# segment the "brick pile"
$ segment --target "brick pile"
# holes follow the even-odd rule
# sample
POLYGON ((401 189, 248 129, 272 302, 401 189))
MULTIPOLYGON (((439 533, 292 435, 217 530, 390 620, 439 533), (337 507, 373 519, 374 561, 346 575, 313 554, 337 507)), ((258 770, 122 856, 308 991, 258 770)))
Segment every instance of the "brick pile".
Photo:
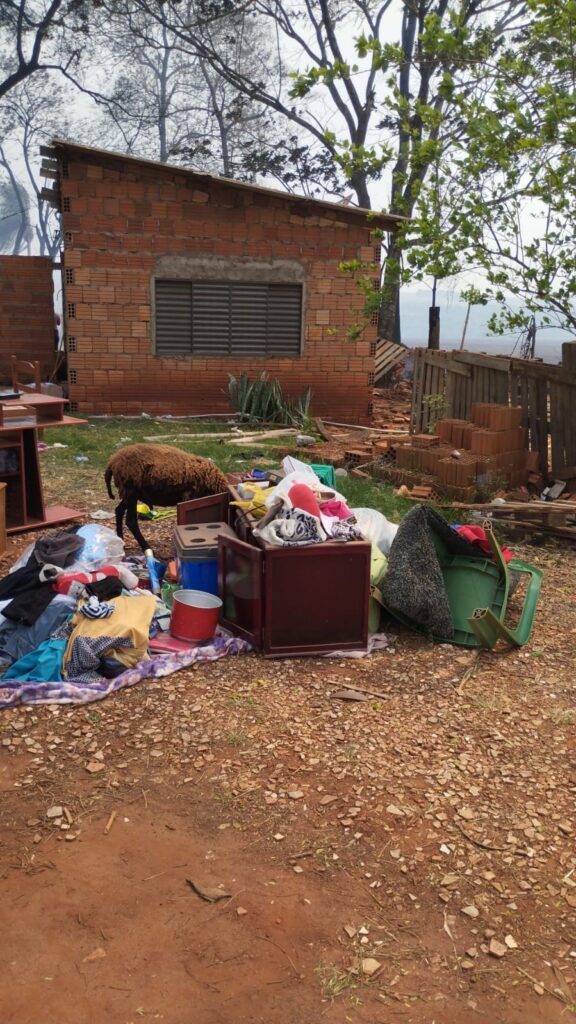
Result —
MULTIPOLYGON (((522 408, 485 403, 476 403, 472 405, 470 421, 448 418, 438 421, 435 435, 413 435, 408 443, 397 445, 394 450, 394 460, 389 460, 384 473, 397 484, 425 484, 455 500, 472 501, 479 489, 524 486, 528 481, 529 475, 537 470, 538 455, 526 449, 526 433, 521 424, 522 408)), ((386 463, 386 451, 380 461, 386 463)))

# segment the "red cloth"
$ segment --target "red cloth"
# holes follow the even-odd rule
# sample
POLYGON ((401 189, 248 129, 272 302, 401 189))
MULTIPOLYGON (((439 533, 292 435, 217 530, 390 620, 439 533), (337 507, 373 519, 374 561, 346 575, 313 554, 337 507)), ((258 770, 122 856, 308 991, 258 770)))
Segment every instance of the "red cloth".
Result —
MULTIPOLYGON (((483 552, 492 555, 492 550, 487 537, 486 531, 481 526, 459 526, 455 529, 460 535, 470 542, 479 546, 483 552)), ((512 560, 513 554, 509 549, 502 547, 501 549, 504 560, 508 563, 512 560)))
POLYGON ((293 507, 300 509, 314 516, 319 520, 320 518, 320 509, 318 501, 312 489, 307 484, 294 484, 290 489, 288 493, 288 497, 293 507))
POLYGON ((114 576, 119 577, 119 571, 116 566, 108 565, 95 572, 80 572, 72 574, 63 574, 58 577, 53 585, 53 589, 62 594, 67 594, 72 584, 76 582, 84 585, 104 579, 107 576, 114 576))

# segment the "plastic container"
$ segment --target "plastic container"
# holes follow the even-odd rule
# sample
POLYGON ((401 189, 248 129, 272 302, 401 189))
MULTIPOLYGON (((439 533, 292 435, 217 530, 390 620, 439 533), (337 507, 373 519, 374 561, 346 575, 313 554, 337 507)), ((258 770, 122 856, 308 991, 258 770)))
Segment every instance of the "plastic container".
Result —
POLYGON ((162 582, 161 592, 162 598, 166 606, 171 609, 173 602, 173 597, 176 592, 182 589, 180 584, 166 581, 162 582))
POLYGON ((211 639, 214 635, 219 619, 222 606, 222 601, 213 594, 194 590, 177 590, 173 597, 172 613, 170 627, 170 634, 178 639, 198 642, 211 639))
POLYGON ((182 588, 218 595, 218 536, 223 535, 234 535, 232 530, 224 522, 213 522, 204 524, 192 524, 176 527, 175 534, 176 560, 182 588))
POLYGON ((180 586, 186 589, 197 590, 215 595, 218 595, 218 562, 216 556, 212 559, 207 559, 184 561, 180 562, 180 586))

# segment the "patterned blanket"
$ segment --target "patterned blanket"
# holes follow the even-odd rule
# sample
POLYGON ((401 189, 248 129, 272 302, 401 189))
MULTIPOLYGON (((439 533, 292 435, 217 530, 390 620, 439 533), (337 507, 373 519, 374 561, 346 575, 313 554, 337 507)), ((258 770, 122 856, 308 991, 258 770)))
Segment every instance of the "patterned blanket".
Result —
POLYGON ((83 704, 98 701, 123 688, 132 686, 147 678, 160 678, 194 664, 217 660, 230 654, 240 654, 252 649, 248 642, 236 637, 218 637, 210 645, 175 654, 162 654, 141 662, 115 678, 110 680, 102 678, 97 682, 87 682, 73 679, 57 682, 24 682, 16 680, 0 681, 0 709, 15 707, 20 704, 83 704))

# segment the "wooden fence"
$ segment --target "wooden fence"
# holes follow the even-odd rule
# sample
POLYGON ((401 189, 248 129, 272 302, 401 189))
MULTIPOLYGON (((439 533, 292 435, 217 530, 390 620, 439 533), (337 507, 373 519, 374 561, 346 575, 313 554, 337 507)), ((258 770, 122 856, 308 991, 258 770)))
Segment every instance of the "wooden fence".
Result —
POLYGON ((379 339, 376 344, 375 351, 375 384, 378 386, 388 373, 400 363, 404 362, 409 352, 408 348, 385 339, 379 339))
POLYGON ((457 351, 418 349, 414 351, 414 380, 410 431, 414 433, 431 432, 436 421, 443 417, 469 419, 473 402, 521 405, 523 410, 523 424, 527 430, 529 449, 539 453, 541 473, 561 476, 567 467, 576 468, 576 343, 564 343, 563 348, 563 365, 556 366, 535 361, 457 351))

